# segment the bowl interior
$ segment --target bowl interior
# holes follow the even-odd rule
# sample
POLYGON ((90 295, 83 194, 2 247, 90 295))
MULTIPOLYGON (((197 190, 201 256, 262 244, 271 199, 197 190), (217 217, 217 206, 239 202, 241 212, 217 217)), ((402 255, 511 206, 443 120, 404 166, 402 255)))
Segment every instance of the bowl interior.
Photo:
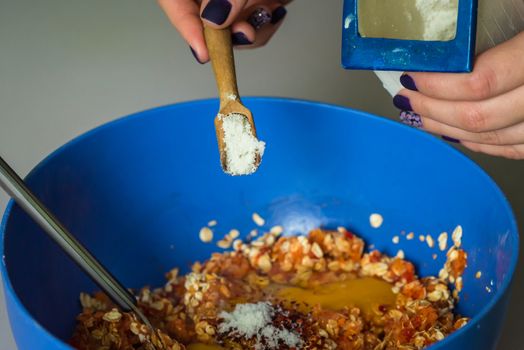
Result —
MULTIPOLYGON (((212 244, 203 244, 198 237, 199 229, 212 219, 218 220, 215 238, 235 228, 246 234, 255 227, 250 215, 256 211, 266 219, 266 226, 283 225, 287 234, 303 233, 316 226, 347 226, 379 249, 394 256, 400 248, 416 264, 420 275, 437 274, 445 260, 445 253, 418 240, 419 235, 431 235, 435 240, 442 231, 450 233, 458 224, 463 227, 463 244, 469 255, 459 312, 474 318, 501 291, 512 273, 518 240, 513 217, 505 199, 492 180, 472 162, 445 144, 421 132, 359 112, 321 104, 279 99, 259 98, 246 100, 256 119, 258 133, 268 146, 259 172, 250 177, 228 177, 220 169, 212 119, 219 105, 213 100, 173 105, 140 113, 94 130, 60 149, 36 168, 27 179, 31 187, 77 237, 127 286, 161 285, 165 272, 176 266, 186 269, 196 260, 202 260, 218 248, 212 244), (369 227, 370 213, 380 213, 385 219, 379 229, 369 227), (417 239, 407 240, 405 234, 413 232, 417 239), (394 236, 400 236, 400 244, 391 243, 394 236), (477 271, 483 272, 480 279, 474 278, 477 271)), ((31 221, 18 207, 14 206, 5 219, 4 253, 8 277, 17 296, 33 317, 53 334, 62 339, 70 336, 79 307, 78 293, 97 289, 88 279, 31 221)))

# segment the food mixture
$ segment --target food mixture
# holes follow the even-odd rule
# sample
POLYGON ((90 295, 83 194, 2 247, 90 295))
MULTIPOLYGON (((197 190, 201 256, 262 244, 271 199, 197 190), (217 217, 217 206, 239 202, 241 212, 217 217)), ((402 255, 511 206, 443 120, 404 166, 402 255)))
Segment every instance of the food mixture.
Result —
MULTIPOLYGON (((139 307, 158 329, 164 345, 172 350, 227 349, 370 349, 421 349, 443 338, 468 323, 468 319, 453 313, 462 284, 462 275, 466 267, 467 255, 460 247, 461 230, 456 229, 453 235, 453 245, 447 252, 447 262, 438 277, 417 277, 413 264, 403 258, 403 253, 391 258, 374 249, 366 253, 364 240, 345 229, 334 230, 315 229, 306 236, 281 236, 282 229, 275 229, 257 238, 251 233, 249 242, 238 240, 238 230, 230 233, 223 246, 232 246, 233 250, 214 254, 204 263, 195 262, 189 274, 181 275, 176 268, 168 273, 166 286, 153 290, 143 287, 138 296, 139 307)), ((106 350, 153 349, 161 345, 158 339, 131 314, 120 312, 104 294, 99 293, 92 295, 81 294, 83 310, 77 319, 77 326, 71 341, 73 347, 83 350, 106 350)), ((208 241, 210 228, 200 232, 201 239, 208 241)))

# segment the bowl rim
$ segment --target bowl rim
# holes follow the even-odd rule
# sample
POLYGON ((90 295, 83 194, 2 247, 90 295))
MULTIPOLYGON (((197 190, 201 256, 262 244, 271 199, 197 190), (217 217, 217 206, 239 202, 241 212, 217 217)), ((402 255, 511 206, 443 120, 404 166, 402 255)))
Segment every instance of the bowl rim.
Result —
MULTIPOLYGON (((445 346, 454 339, 476 326, 481 319, 495 306, 510 289, 518 262, 520 237, 514 212, 506 196, 497 184, 481 166, 461 152, 448 144, 440 143, 442 147, 447 147, 449 151, 460 157, 464 161, 477 168, 479 175, 485 178, 498 195, 504 208, 509 215, 511 230, 516 241, 511 250, 512 255, 508 271, 500 287, 490 301, 481 308, 480 312, 463 327, 447 336, 442 340, 430 345, 428 350, 438 346, 445 346)), ((179 102, 146 109, 120 117, 93 128, 74 137, 50 153, 35 165, 25 177, 30 177, 51 160, 66 149, 103 130, 136 118, 140 118, 178 106, 199 105, 211 103, 218 104, 218 98, 206 98, 179 102)), ((319 101, 284 97, 262 96, 247 96, 242 99, 247 102, 256 101, 306 105, 353 112, 360 117, 369 118, 388 124, 393 127, 401 128, 405 131, 419 136, 425 138, 430 142, 442 142, 428 133, 399 123, 389 119, 363 111, 339 105, 319 101)), ((6 297, 8 293, 15 306, 24 316, 32 320, 36 328, 42 331, 48 337, 56 341, 65 348, 75 350, 70 345, 50 332, 33 317, 16 294, 10 279, 5 259, 4 244, 7 223, 14 205, 14 200, 10 198, 0 223, 0 270, 3 280, 6 297)), ((12 326, 9 317, 9 326, 12 326)), ((17 339, 13 335, 16 344, 17 339)))

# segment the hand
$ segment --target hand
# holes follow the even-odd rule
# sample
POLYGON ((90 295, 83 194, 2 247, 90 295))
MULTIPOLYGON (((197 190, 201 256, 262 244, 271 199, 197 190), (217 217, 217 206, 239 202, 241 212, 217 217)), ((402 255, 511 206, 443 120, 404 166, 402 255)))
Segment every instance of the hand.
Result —
POLYGON ((251 47, 258 47, 266 44, 278 28, 287 12, 284 6, 291 1, 277 0, 158 0, 159 4, 167 15, 169 19, 189 45, 198 62, 205 63, 209 61, 209 56, 203 34, 203 24, 216 28, 225 28, 231 25, 233 44, 251 47))
POLYGON ((405 123, 445 137, 449 141, 461 142, 465 147, 478 152, 515 159, 524 159, 524 31, 510 40, 478 56, 471 74, 408 73, 401 76, 401 83, 406 88, 393 98, 395 106, 402 110, 400 117, 405 123))

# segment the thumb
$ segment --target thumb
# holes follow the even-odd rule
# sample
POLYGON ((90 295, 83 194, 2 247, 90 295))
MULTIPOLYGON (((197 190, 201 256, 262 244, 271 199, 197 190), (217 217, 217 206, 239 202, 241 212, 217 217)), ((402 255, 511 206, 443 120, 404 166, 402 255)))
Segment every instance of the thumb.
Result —
POLYGON ((201 12, 200 14, 203 21, 211 27, 219 29, 229 27, 240 14, 247 2, 247 0, 203 0, 201 6, 201 12))

